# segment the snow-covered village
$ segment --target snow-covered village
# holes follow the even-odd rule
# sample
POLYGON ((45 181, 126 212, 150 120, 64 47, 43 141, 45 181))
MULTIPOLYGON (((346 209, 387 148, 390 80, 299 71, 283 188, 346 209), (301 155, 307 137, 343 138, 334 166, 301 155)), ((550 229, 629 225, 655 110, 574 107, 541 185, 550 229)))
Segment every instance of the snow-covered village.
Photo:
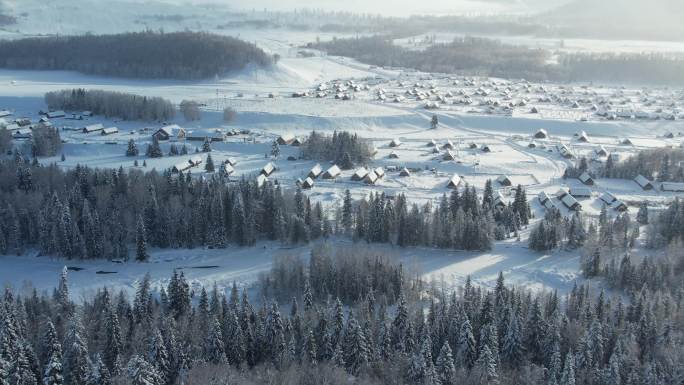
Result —
POLYGON ((453 0, 352 2, 177 0, 0 0, 0 286, 0 385, 61 385, 396 384, 683 385, 684 381, 684 29, 684 6, 675 0, 453 0))

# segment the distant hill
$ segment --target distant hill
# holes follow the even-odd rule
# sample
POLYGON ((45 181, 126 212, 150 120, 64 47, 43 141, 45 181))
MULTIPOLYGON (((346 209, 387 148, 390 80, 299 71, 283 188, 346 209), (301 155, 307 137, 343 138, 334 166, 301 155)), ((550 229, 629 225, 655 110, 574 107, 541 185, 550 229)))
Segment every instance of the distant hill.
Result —
POLYGON ((677 0, 576 0, 550 11, 537 15, 536 20, 555 27, 566 36, 598 37, 620 39, 652 39, 680 41, 684 41, 684 2, 677 0))

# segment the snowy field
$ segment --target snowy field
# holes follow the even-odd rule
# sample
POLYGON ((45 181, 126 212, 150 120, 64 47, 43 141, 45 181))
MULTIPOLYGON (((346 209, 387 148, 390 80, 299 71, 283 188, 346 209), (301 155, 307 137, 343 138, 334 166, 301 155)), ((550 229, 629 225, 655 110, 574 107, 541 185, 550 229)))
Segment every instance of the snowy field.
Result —
MULTIPOLYGON (((350 178, 356 170, 345 170, 334 180, 317 180, 307 194, 331 211, 348 188, 357 200, 379 191, 391 196, 404 193, 412 202, 435 202, 450 191, 446 184, 455 174, 480 191, 487 180, 507 176, 514 185, 524 185, 537 219, 544 213, 535 196, 542 191, 552 194, 564 187, 578 187, 579 180, 562 180, 565 169, 576 161, 560 154, 563 145, 576 159, 585 155, 596 166, 607 159, 595 153, 600 148, 623 159, 642 149, 682 145, 684 92, 673 89, 588 85, 535 84, 520 80, 474 78, 372 67, 344 58, 322 56, 300 57, 289 39, 311 42, 310 36, 293 37, 261 31, 250 32, 259 45, 283 58, 271 69, 250 68, 219 78, 198 82, 125 80, 81 75, 76 73, 0 70, 0 109, 13 112, 6 120, 25 117, 35 121, 44 108, 43 93, 68 88, 106 89, 167 98, 176 103, 188 98, 203 103, 202 120, 187 123, 180 115, 172 122, 185 128, 189 134, 196 130, 246 132, 212 144, 212 156, 216 165, 230 157, 237 160, 232 180, 255 178, 261 168, 272 160, 278 169, 270 178, 291 189, 318 162, 300 159, 298 147, 281 145, 278 159, 270 159, 271 143, 281 135, 288 134, 303 138, 314 130, 329 134, 346 129, 372 141, 378 151, 368 168, 384 167, 387 175, 372 186, 350 178), (224 124, 221 111, 228 105, 239 111, 236 121, 224 124), (429 129, 433 114, 440 121, 437 129, 429 129), (446 143, 453 145, 453 159, 447 159, 446 143), (542 127, 549 134, 544 138, 533 137, 542 127), (410 176, 400 176, 402 168, 410 170, 410 176), (292 97, 293 93, 304 93, 308 96, 292 97), (588 141, 578 140, 583 131, 588 141), (402 144, 392 148, 393 139, 402 144)), ((0 257, 0 282, 23 288, 29 280, 40 290, 53 286, 63 265, 83 268, 70 274, 75 295, 89 295, 102 283, 130 291, 145 272, 150 272, 156 285, 163 284, 174 268, 183 268, 193 283, 252 286, 260 273, 268 270, 276 254, 294 254, 306 259, 309 247, 288 248, 261 242, 256 248, 215 250, 154 250, 150 264, 119 264, 101 261, 69 261, 39 257, 0 257)), ((527 288, 569 290, 578 277, 579 255, 557 252, 547 255, 529 252, 522 233, 523 242, 508 241, 496 243, 492 251, 481 253, 414 248, 402 249, 376 245, 420 271, 427 279, 443 280, 446 285, 459 285, 469 273, 478 284, 491 285, 502 270, 510 282, 527 288)), ((51 119, 61 129, 65 162, 58 157, 39 159, 44 164, 55 162, 67 169, 82 163, 91 167, 132 169, 137 159, 139 168, 164 170, 188 159, 203 142, 175 139, 161 144, 165 157, 153 159, 125 157, 127 142, 132 138, 143 152, 162 123, 121 121, 95 116, 83 120, 51 119), (120 130, 113 135, 83 134, 80 128, 97 123, 120 130), (190 155, 166 156, 172 143, 189 147, 190 155)), ((580 199, 585 216, 597 215, 602 206, 599 196, 607 190, 628 204, 631 212, 642 199, 661 205, 678 195, 655 190, 643 192, 634 181, 598 179, 589 197, 580 199)), ((494 183, 494 188, 507 200, 512 200, 512 188, 494 183)), ((202 167, 191 169, 194 176, 203 175, 202 167)), ((346 246, 347 240, 332 240, 336 245, 346 246)), ((324 170, 332 165, 321 163, 324 170)))

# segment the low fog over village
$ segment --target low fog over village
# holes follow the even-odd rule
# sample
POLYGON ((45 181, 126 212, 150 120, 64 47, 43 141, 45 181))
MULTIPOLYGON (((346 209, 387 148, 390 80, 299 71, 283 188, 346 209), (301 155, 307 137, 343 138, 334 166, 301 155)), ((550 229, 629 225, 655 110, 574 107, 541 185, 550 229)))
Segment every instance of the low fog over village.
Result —
POLYGON ((0 385, 64 385, 393 384, 684 385, 684 5, 674 0, 431 0, 425 1, 187 0, 0 0, 0 285, 0 385))

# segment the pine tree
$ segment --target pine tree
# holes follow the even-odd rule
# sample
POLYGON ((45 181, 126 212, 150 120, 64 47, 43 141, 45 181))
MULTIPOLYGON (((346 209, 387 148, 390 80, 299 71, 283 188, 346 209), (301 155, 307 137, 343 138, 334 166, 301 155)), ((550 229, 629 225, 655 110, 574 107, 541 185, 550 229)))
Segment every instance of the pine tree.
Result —
POLYGON ((566 355, 565 365, 564 366, 559 385, 575 385, 575 362, 573 353, 570 350, 566 355))
POLYGON ((86 385, 88 378, 89 369, 88 348, 86 343, 83 339, 84 328, 79 315, 74 315, 70 320, 64 346, 64 379, 66 384, 77 385, 86 385))
POLYGON ((461 325, 458 339, 456 353, 457 351, 457 362, 471 369, 475 363, 477 357, 476 342, 473 333, 472 327, 468 318, 466 317, 461 325))
POLYGON ((216 365, 225 363, 227 361, 223 344, 223 340, 220 323, 215 318, 214 321, 210 324, 208 333, 205 344, 205 360, 208 362, 216 365))
POLYGON ((137 145, 133 139, 129 139, 128 146, 126 152, 126 156, 130 157, 137 156, 139 155, 139 151, 137 145))
POLYGON ((212 151, 210 138, 209 140, 208 136, 204 141, 202 147, 202 152, 203 152, 207 153, 212 151))
POLYGON ((445 341, 440 351, 437 361, 437 372, 440 384, 443 385, 449 385, 454 383, 456 371, 452 354, 452 351, 449 345, 448 341, 445 341))
POLYGON ((277 141, 275 141, 272 143, 271 150, 271 156, 276 159, 279 157, 280 153, 280 149, 279 145, 277 141))
POLYGON ((138 219, 136 231, 136 260, 140 262, 144 262, 148 261, 149 257, 147 250, 147 237, 145 225, 142 216, 139 216, 138 219))
POLYGON ((357 374, 369 363, 369 353, 366 338, 361 327, 356 320, 352 312, 350 313, 345 333, 344 348, 344 359, 346 366, 350 373, 357 374))
POLYGON ((501 349, 501 354, 502 358, 510 367, 515 368, 524 361, 524 347, 522 341, 522 334, 517 314, 514 311, 510 318, 503 341, 501 349))
POLYGON ((648 207, 646 202, 641 202, 640 206, 636 219, 639 224, 643 225, 647 225, 649 222, 649 218, 648 207))
POLYGON ((148 145, 146 153, 146 156, 152 158, 158 158, 163 157, 163 153, 160 146, 158 139, 155 137, 153 137, 152 143, 148 145))
POLYGON ((46 352, 47 361, 44 372, 43 379, 43 385, 60 385, 64 384, 62 361, 62 350, 61 345, 57 340, 57 333, 51 321, 48 321, 46 328, 46 332, 44 340, 46 352))
POLYGON ((476 362, 474 370, 475 370, 480 379, 480 383, 485 384, 499 384, 498 377, 497 366, 495 357, 489 349, 488 346, 484 345, 476 362))
POLYGON ((213 172, 215 171, 215 167, 211 154, 208 154, 206 160, 205 167, 205 171, 209 172, 213 172))
POLYGON ((129 384, 134 385, 163 385, 163 380, 153 365, 148 362, 140 355, 135 355, 130 360, 127 367, 127 373, 130 380, 129 384))
POLYGON ((105 343, 103 351, 104 353, 104 359, 108 372, 114 376, 119 375, 121 368, 121 360, 122 342, 121 331, 118 318, 116 312, 109 310, 109 313, 105 327, 105 343))

